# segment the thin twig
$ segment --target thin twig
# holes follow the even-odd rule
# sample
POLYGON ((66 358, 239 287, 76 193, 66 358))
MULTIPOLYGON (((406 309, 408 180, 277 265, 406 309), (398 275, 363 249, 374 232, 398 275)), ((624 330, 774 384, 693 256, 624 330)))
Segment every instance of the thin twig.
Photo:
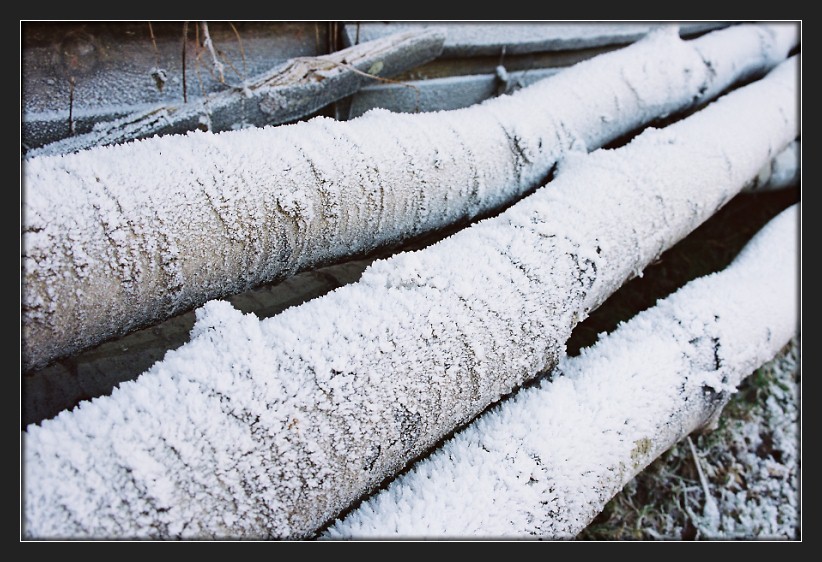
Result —
POLYGON ((243 72, 241 76, 240 75, 241 80, 245 80, 246 74, 247 74, 246 59, 242 40, 240 35, 234 24, 232 22, 228 22, 236 37, 238 41, 239 46, 243 65, 243 72))
POLYGON ((200 39, 199 25, 195 29, 195 42, 197 49, 197 53, 195 59, 196 63, 195 68, 195 73, 197 77, 200 88, 200 95, 205 96, 208 94, 204 82, 200 73, 201 68, 206 68, 210 76, 214 80, 219 80, 215 74, 214 69, 210 66, 205 65, 202 60, 203 56, 207 51, 205 47, 205 39, 202 43, 200 39))
POLYGON ((348 63, 341 62, 319 57, 295 57, 290 60, 305 62, 310 64, 319 65, 319 63, 328 63, 348 69, 355 73, 381 82, 394 84, 414 89, 417 102, 417 112, 419 109, 420 91, 418 87, 409 83, 378 76, 365 72, 348 63))
POLYGON ((328 36, 328 41, 327 52, 332 53, 336 51, 336 44, 337 40, 336 29, 336 22, 329 22, 328 27, 329 31, 328 36))
MULTIPOLYGON (((196 63, 195 66, 195 73, 200 89, 201 96, 206 97, 206 92, 205 87, 200 73, 201 65, 201 58, 204 51, 200 41, 199 26, 195 26, 195 43, 197 51, 195 58, 196 63)), ((213 79, 214 75, 210 68, 209 71, 213 79)))
POLYGON ((167 78, 167 73, 161 66, 160 55, 155 36, 153 32, 153 26, 149 20, 148 26, 154 54, 155 62, 154 68, 150 72, 151 77, 154 79, 156 87, 160 91, 162 91, 165 85, 167 78))
POLYGON ((75 125, 73 119, 73 104, 75 85, 75 80, 74 76, 70 76, 69 79, 69 131, 70 135, 75 135, 75 125))
POLYGON ((202 21, 201 24, 204 37, 203 44, 210 54, 212 59, 212 63, 218 74, 220 83, 225 83, 224 74, 224 64, 219 61, 210 35, 208 25, 206 21, 202 21))
POLYGON ((237 76, 241 83, 245 80, 244 76, 245 72, 241 73, 238 70, 228 58, 225 63, 237 76))
MULTIPOLYGON (((196 128, 207 131, 212 129, 209 104, 209 96, 201 74, 201 59, 205 49, 203 49, 200 41, 199 26, 195 26, 195 45, 197 50, 195 57, 195 74, 199 87, 200 94, 202 98, 203 112, 201 116, 199 125, 196 128)), ((210 75, 214 78, 213 71, 209 68, 210 75)))
POLYGON ((700 535, 701 531, 701 518, 693 511, 689 505, 688 494, 684 489, 682 493, 683 501, 683 509, 690 519, 696 531, 696 534, 695 538, 698 539, 700 535))
POLYGON ((319 67, 319 63, 330 63, 330 64, 346 68, 358 74, 383 82, 397 84, 416 89, 419 89, 414 85, 406 82, 394 80, 365 72, 348 63, 336 61, 320 57, 293 57, 291 61, 298 61, 315 64, 319 67))
POLYGON ((182 77, 183 99, 184 103, 187 103, 187 95, 186 72, 186 48, 188 27, 188 23, 186 20, 183 24, 183 33, 182 56, 182 77))
POLYGON ((706 477, 701 466, 697 452, 690 435, 686 438, 691 451, 698 474, 702 488, 706 498, 706 503, 711 495, 706 477))
POLYGON ((708 485, 708 481, 703 471, 694 445, 689 435, 687 438, 689 446, 691 450, 705 497, 702 512, 702 517, 695 524, 699 532, 708 537, 717 536, 720 516, 716 500, 711 493, 708 485))
POLYGON ((155 65, 159 68, 159 50, 157 45, 155 36, 153 32, 153 28, 151 23, 149 20, 148 25, 150 36, 152 42, 155 55, 155 65))

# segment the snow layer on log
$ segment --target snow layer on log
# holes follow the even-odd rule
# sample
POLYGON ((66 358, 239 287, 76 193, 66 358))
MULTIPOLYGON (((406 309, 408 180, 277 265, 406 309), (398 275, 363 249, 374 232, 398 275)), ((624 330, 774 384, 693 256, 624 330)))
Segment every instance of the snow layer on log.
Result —
POLYGON ((796 25, 737 26, 684 43, 671 26, 621 50, 590 59, 518 92, 460 110, 413 115, 374 111, 347 123, 321 118, 291 125, 212 134, 196 132, 183 136, 160 137, 61 156, 32 158, 23 163, 22 234, 22 369, 30 370, 218 298, 381 247, 473 217, 508 204, 543 181, 554 165, 569 151, 596 148, 652 120, 705 100, 705 94, 722 90, 756 66, 763 72, 783 59, 798 40, 796 25))
MULTIPOLYGON (((240 312, 224 301, 211 301, 198 309, 190 343, 172 351, 134 382, 124 383, 109 396, 96 399, 24 431, 24 530, 29 537, 308 537, 366 493, 507 393, 559 362, 574 324, 630 277, 695 228, 756 176, 761 167, 798 136, 797 85, 798 57, 791 58, 762 79, 716 101, 703 110, 663 130, 650 129, 619 150, 601 150, 569 160, 553 182, 495 218, 485 220, 421 251, 402 253, 373 263, 358 282, 264 320, 240 312)), ((717 392, 730 382, 715 379, 717 392)))
POLYGON ((711 422, 744 377, 774 356, 798 332, 798 204, 769 221, 725 271, 697 279, 623 325, 575 358, 564 358, 550 376, 479 417, 430 456, 327 530, 322 538, 539 538, 566 539, 574 537, 601 511, 609 499, 650 462, 684 436, 711 422))

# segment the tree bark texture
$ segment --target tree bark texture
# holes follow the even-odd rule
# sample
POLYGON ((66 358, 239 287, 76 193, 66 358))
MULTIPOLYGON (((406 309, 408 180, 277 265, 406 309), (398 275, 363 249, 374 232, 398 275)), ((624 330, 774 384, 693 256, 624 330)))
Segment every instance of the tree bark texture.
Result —
POLYGON ((495 218, 487 219, 425 249, 374 262, 357 282, 264 320, 236 311, 228 302, 213 300, 198 309, 190 343, 170 352, 136 380, 24 432, 25 535, 32 537, 308 538, 339 513, 493 403, 558 362, 573 327, 633 275, 698 226, 753 179, 762 167, 798 136, 798 57, 792 57, 761 79, 722 98, 684 120, 662 129, 648 129, 624 147, 567 157, 554 180, 495 218))
POLYGON ((207 300, 232 294, 309 269, 385 247, 507 205, 543 182, 556 163, 568 152, 596 148, 653 120, 709 99, 735 81, 767 70, 783 59, 799 39, 795 25, 737 26, 685 42, 673 28, 659 31, 626 48, 590 59, 517 93, 461 110, 415 115, 374 111, 347 123, 321 118, 291 125, 213 134, 200 132, 182 136, 159 137, 62 156, 33 158, 23 163, 22 234, 22 364, 25 372, 203 304, 207 300))

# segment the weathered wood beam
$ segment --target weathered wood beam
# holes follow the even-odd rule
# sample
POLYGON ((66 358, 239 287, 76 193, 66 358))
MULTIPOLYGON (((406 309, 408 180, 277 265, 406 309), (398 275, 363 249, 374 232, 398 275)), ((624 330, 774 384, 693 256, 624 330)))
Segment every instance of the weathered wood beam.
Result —
POLYGON ((251 77, 264 74, 294 58, 320 56, 327 53, 327 26, 325 22, 297 21, 55 21, 21 21, 21 144, 26 151, 66 137, 89 132, 96 123, 114 120, 144 109, 207 97, 240 84, 251 77), (222 74, 217 72, 201 41, 204 26, 208 27, 210 37, 223 68, 222 74))
POLYGON ((439 30, 412 30, 387 36, 323 56, 295 58, 262 75, 246 81, 242 85, 186 103, 157 105, 108 122, 98 123, 90 132, 66 138, 26 152, 26 157, 63 154, 99 146, 111 145, 158 135, 179 134, 194 130, 227 131, 242 126, 277 125, 308 116, 329 104, 352 94, 365 85, 394 75, 437 57, 441 51, 445 35, 439 30))
POLYGON ((374 108, 386 109, 393 112, 413 113, 452 110, 470 106, 502 94, 510 94, 520 89, 560 72, 560 68, 535 69, 528 71, 507 72, 503 67, 499 67, 498 72, 493 74, 459 76, 366 86, 352 96, 348 118, 355 118, 374 108))
MULTIPOLYGON (((400 31, 431 29, 441 30, 446 36, 442 56, 464 58, 488 55, 500 57, 529 53, 574 50, 606 46, 622 46, 635 42, 660 25, 669 25, 673 22, 567 22, 559 21, 537 22, 345 22, 344 35, 346 43, 350 45, 372 40, 400 31)), ((682 38, 728 26, 729 22, 680 22, 678 25, 682 38)))

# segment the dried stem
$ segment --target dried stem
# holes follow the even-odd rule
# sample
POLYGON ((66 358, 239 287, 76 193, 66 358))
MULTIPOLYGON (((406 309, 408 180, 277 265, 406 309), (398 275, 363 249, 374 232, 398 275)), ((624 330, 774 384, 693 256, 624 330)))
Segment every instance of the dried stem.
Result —
POLYGON ((694 444, 690 436, 687 436, 687 442, 694 460, 695 467, 696 467, 702 488, 706 498, 706 504, 711 495, 707 480, 704 473, 694 444))
POLYGON ((246 60, 243 44, 241 37, 238 31, 235 26, 232 22, 228 22, 238 41, 240 51, 243 65, 243 71, 240 77, 243 81, 245 78, 247 73, 246 60))
POLYGON ((187 94, 186 71, 186 50, 188 27, 188 23, 186 20, 183 24, 183 32, 182 55, 182 77, 183 99, 184 103, 187 103, 187 94))
POLYGON ((153 32, 153 28, 151 23, 149 20, 148 25, 150 36, 152 42, 155 55, 155 65, 159 67, 159 50, 157 45, 155 36, 153 32))
POLYGON ((417 100, 417 110, 419 110, 419 102, 420 92, 418 87, 403 81, 394 80, 387 78, 374 75, 363 71, 350 64, 332 60, 321 57, 294 57, 292 61, 299 61, 315 65, 322 63, 328 63, 348 69, 355 73, 368 77, 381 82, 395 84, 414 89, 417 100))
POLYGON ((203 44, 210 54, 212 59, 213 66, 219 76, 220 83, 225 83, 224 72, 224 65, 218 58, 209 31, 207 22, 203 21, 201 25, 204 37, 203 40, 203 44))
POLYGON ((75 80, 74 76, 69 76, 69 118, 68 116, 69 123, 69 131, 70 135, 75 135, 75 124, 73 120, 73 104, 75 85, 75 80))

